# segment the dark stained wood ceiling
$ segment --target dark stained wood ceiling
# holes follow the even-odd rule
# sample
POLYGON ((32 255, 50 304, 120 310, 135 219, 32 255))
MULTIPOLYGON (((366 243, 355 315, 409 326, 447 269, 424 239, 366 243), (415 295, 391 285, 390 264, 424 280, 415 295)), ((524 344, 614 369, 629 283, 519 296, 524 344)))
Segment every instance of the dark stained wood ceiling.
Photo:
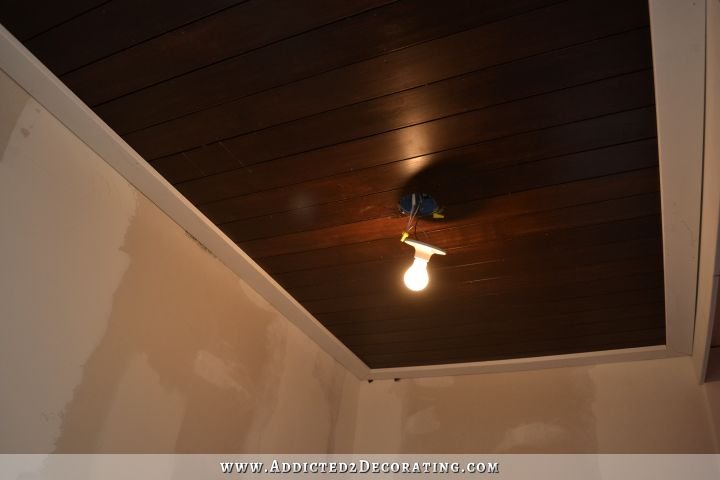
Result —
POLYGON ((665 342, 658 163, 647 0, 442 0, 266 0, 40 1, 8 0, 0 5, 0 21, 123 138, 372 368, 503 359, 654 345, 665 342), (431 284, 417 294, 404 288, 402 274, 412 261, 412 249, 398 240, 407 220, 395 208, 399 195, 412 190, 430 191, 445 206, 446 219, 418 223, 417 238, 448 250, 448 255, 430 261, 431 284))

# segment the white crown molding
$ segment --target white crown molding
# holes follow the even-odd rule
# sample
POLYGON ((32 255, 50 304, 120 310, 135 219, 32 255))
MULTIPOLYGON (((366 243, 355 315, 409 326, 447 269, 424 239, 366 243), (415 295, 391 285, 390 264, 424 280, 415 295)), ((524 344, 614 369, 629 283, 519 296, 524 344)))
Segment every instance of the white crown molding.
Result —
POLYGON ((705 94, 705 3, 700 1, 652 0, 649 4, 656 104, 661 191, 666 323, 666 341, 669 351, 690 355, 693 347, 694 325, 697 292, 702 184, 705 94))

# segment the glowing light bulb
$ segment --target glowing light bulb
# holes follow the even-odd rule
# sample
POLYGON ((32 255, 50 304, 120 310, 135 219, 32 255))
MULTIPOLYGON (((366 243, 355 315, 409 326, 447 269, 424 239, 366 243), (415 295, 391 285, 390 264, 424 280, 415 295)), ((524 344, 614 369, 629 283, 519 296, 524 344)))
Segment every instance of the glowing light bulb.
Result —
POLYGON ((419 258, 415 258, 413 263, 409 269, 404 273, 404 283, 410 290, 417 291, 423 290, 429 284, 429 277, 427 271, 427 264, 428 262, 419 258))
POLYGON ((403 278, 406 286, 411 290, 416 291, 420 291, 427 287, 429 280, 429 276, 427 270, 427 265, 430 259, 433 254, 446 255, 445 251, 431 245, 412 239, 408 239, 403 241, 415 248, 415 257, 413 263, 405 273, 403 278))

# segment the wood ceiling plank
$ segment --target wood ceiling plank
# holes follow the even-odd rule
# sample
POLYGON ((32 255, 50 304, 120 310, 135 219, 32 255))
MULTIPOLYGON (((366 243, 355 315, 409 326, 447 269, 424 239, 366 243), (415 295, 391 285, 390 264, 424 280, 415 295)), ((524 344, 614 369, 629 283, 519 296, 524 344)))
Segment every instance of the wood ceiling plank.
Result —
MULTIPOLYGON (((661 303, 654 308, 647 308, 634 315, 611 311, 606 313, 614 316, 601 316, 603 311, 593 314, 583 314, 574 319, 559 320, 549 316, 541 325, 528 325, 522 334, 513 334, 518 326, 522 325, 522 319, 515 321, 509 320, 504 331, 483 331, 482 323, 471 329, 448 325, 448 330, 457 328, 460 333, 468 329, 468 335, 461 337, 438 338, 433 342, 431 336, 429 340, 412 341, 392 343, 352 344, 351 348, 365 361, 372 357, 400 355, 412 355, 417 353, 438 352, 442 349, 447 353, 463 351, 469 354, 474 351, 481 355, 496 355, 500 352, 515 352, 530 356, 536 356, 526 353, 527 348, 539 348, 548 349, 555 354, 564 351, 563 344, 572 339, 596 336, 600 338, 621 333, 628 339, 634 338, 633 333, 642 330, 651 330, 662 333, 664 326, 664 319, 661 303)), ((656 341, 664 342, 664 335, 660 334, 656 341)))
MULTIPOLYGON (((527 282, 543 283, 543 275, 533 271, 525 275, 519 270, 516 275, 508 277, 504 276, 487 277, 484 273, 488 270, 487 266, 479 265, 456 269, 429 269, 434 282, 421 295, 440 298, 446 294, 457 295, 457 285, 463 284, 475 294, 495 294, 512 289, 526 286, 527 282)), ((388 275, 369 282, 364 279, 349 279, 336 285, 326 285, 326 290, 318 295, 319 285, 289 289, 290 294, 296 297, 296 292, 310 291, 302 301, 314 313, 312 305, 320 305, 326 301, 353 304, 356 299, 368 298, 374 295, 379 298, 388 295, 395 295, 398 302, 415 300, 419 295, 406 289, 401 281, 405 268, 395 270, 395 275, 388 275), (317 298, 313 298, 312 292, 317 293, 317 298)), ((577 268, 556 269, 546 272, 545 282, 550 283, 554 275, 560 275, 561 281, 578 275, 581 270, 593 271, 599 268, 605 276, 620 275, 629 275, 632 268, 638 268, 643 272, 657 268, 661 269, 661 262, 652 257, 644 256, 624 263, 610 261, 598 266, 590 265, 577 265, 577 268)))
POLYGON ((506 2, 478 2, 471 0, 453 0, 440 4, 433 1, 400 0, 382 8, 349 18, 229 59, 149 87, 103 104, 93 104, 100 115, 117 131, 123 134, 243 97, 419 43, 524 12, 557 0, 514 0, 506 2), (127 114, 139 107, 144 108, 141 113, 127 114), (368 32, 374 36, 368 42, 368 32))
POLYGON ((646 289, 636 289, 599 295, 589 295, 550 301, 537 300, 520 303, 514 294, 478 298, 475 302, 461 305, 445 302, 437 302, 415 309, 412 304, 381 309, 357 310, 322 315, 322 321, 336 336, 345 336, 375 334, 390 332, 411 332, 425 328, 448 327, 450 320, 459 324, 464 322, 473 323, 480 317, 492 322, 496 325, 502 325, 504 317, 524 318, 546 317, 550 315, 570 315, 580 312, 592 311, 601 308, 624 308, 628 306, 651 303, 662 304, 664 297, 663 288, 650 288, 646 289), (382 313, 393 316, 382 317, 382 313), (373 316, 378 311, 380 316, 373 316))
MULTIPOLYGON (((449 163, 445 168, 433 172, 431 193, 446 207, 448 215, 452 216, 455 205, 528 190, 653 167, 657 166, 657 141, 653 138, 544 160, 488 171, 474 159, 466 161, 449 163), (472 178, 477 180, 462 186, 458 185, 457 178, 472 178)), ((408 186, 393 191, 353 198, 346 201, 331 203, 264 217, 257 217, 221 225, 224 232, 237 242, 258 241, 262 239, 315 230, 391 216, 400 216, 396 203, 403 193, 412 191, 408 186)))
MULTIPOLYGON (((457 285, 464 285, 477 296, 503 294, 540 285, 562 284, 582 274, 588 275, 592 278, 598 278, 661 270, 663 264, 650 256, 635 256, 624 254, 598 264, 580 264, 573 267, 548 265, 552 273, 534 271, 529 269, 501 273, 496 276, 488 275, 490 268, 485 266, 470 266, 459 269, 437 270, 430 271, 433 284, 421 294, 439 300, 454 297, 457 285)), ((303 287, 290 289, 289 293, 306 305, 322 305, 324 301, 352 305, 355 299, 376 296, 395 295, 398 303, 411 303, 418 297, 418 293, 409 291, 402 282, 402 276, 406 268, 395 270, 395 275, 364 282, 360 279, 351 279, 334 286, 326 285, 325 290, 320 291, 318 286, 303 287), (296 296, 296 292, 306 292, 301 296, 296 296)), ((464 303, 472 305, 475 299, 465 298, 464 303)), ((650 251, 656 252, 659 247, 650 251)))
POLYGON ((603 3, 603 8, 619 8, 616 19, 607 23, 608 16, 588 14, 593 5, 568 3, 550 7, 471 31, 419 45, 277 88, 192 114, 143 130, 131 133, 115 124, 114 118, 129 108, 135 107, 109 104, 98 109, 99 113, 125 135, 125 139, 148 160, 195 146, 230 137, 400 91, 413 88, 521 58, 647 25, 646 5, 614 6, 603 3), (547 24, 564 26, 554 29, 548 34, 547 24), (517 31, 524 31, 522 36, 515 35, 517 31))
MULTIPOLYGON (((601 195, 610 191, 617 178, 598 184, 605 186, 605 190, 583 192, 587 198, 595 195, 596 203, 583 204, 578 197, 572 198, 568 193, 580 187, 581 182, 558 185, 500 197, 493 197, 463 204, 468 213, 456 220, 437 222, 424 226, 420 238, 442 248, 449 248, 463 243, 476 242, 511 234, 519 234, 521 229, 535 229, 539 231, 567 227, 572 222, 598 223, 659 212, 658 186, 653 182, 646 187, 643 193, 637 195, 638 185, 626 185, 621 189, 633 196, 605 200, 601 195), (552 209, 555 205, 563 205, 568 208, 552 209), (530 198, 538 199, 535 204, 528 202, 530 198), (456 228, 463 225, 474 225, 468 228, 456 228), (583 214, 597 216, 583 218, 583 214)), ((255 258, 260 258, 312 250, 399 236, 406 227, 407 219, 403 217, 385 217, 343 225, 239 243, 242 249, 255 258)), ((460 213, 461 205, 455 209, 460 213)))
POLYGON ((573 207, 549 210, 535 214, 531 213, 508 218, 503 222, 496 222, 493 233, 467 233, 462 229, 451 229, 428 232, 425 237, 432 242, 464 244, 475 242, 482 238, 493 238, 526 234, 536 232, 607 222, 660 213, 659 192, 652 192, 635 195, 631 197, 615 198, 596 203, 582 204, 573 207))
MULTIPOLYGON (((192 0, 155 0, 150 2, 143 0, 126 0, 109 2, 76 17, 28 41, 25 46, 59 77, 68 72, 181 26, 247 0, 205 0, 200 2, 192 0)), ((114 85, 124 77, 132 75, 126 66, 124 73, 106 71, 99 77, 95 77, 95 88, 105 88, 109 85, 114 85), (97 78, 112 79, 112 81, 97 82, 97 78)))
POLYGON ((360 358, 372 368, 382 368, 404 366, 412 366, 488 360, 556 355, 561 353, 574 353, 657 345, 665 344, 665 335, 663 318, 651 318, 646 321, 633 321, 628 324, 640 323, 642 326, 638 328, 628 327, 605 332, 594 332, 590 334, 565 336, 560 333, 555 338, 545 338, 539 341, 508 338, 505 342, 479 346, 460 347, 430 350, 367 355, 359 354, 360 358))
MULTIPOLYGON (((660 238, 653 238, 571 250, 562 253, 550 252, 533 256, 524 256, 492 261, 469 263, 464 265, 446 266, 438 260, 429 270, 433 283, 455 284, 462 282, 495 281, 501 277, 517 277, 528 274, 541 274, 550 270, 568 269, 575 267, 582 267, 596 263, 612 262, 650 255, 660 255, 662 250, 660 238)), ((388 265, 385 270, 377 272, 372 276, 346 276, 343 281, 325 281, 311 285, 286 288, 297 300, 301 302, 370 294, 376 292, 403 290, 402 277, 412 261, 409 251, 403 264, 388 265), (372 278, 373 282, 368 282, 366 278, 372 278)))
POLYGON ((153 167, 170 182, 175 184, 219 173, 241 167, 242 165, 235 156, 231 154, 225 145, 221 141, 196 149, 160 158, 152 163, 153 167), (212 162, 202 161, 207 158, 213 158, 212 162))
MULTIPOLYGON (((57 67, 56 72, 87 104, 96 105, 259 48, 385 4, 392 0, 318 0, 311 2, 300 2, 289 0, 240 1, 236 0, 215 0, 211 3, 191 1, 196 10, 212 13, 214 2, 218 6, 236 6, 171 31, 166 20, 164 34, 120 51, 115 36, 111 45, 105 45, 108 40, 93 48, 80 48, 82 56, 70 64, 57 67), (113 78, 112 82, 97 82, 96 78, 113 78), (100 52, 115 53, 101 59, 100 52), (89 64, 89 60, 102 59, 89 64)), ((51 39, 47 39, 43 53, 53 58, 51 39)), ((80 43, 77 38, 65 39, 62 45, 80 43)), ((94 28, 108 27, 104 22, 98 22, 94 28)), ((116 23, 126 29, 126 23, 116 23)), ((175 21, 173 28, 181 25, 175 21)))
MULTIPOLYGON (((579 205, 601 201, 600 199, 621 198, 644 192, 650 193, 658 191, 657 170, 649 172, 638 172, 580 182, 533 190, 504 197, 481 201, 486 222, 504 218, 516 214, 531 214, 555 209, 574 208, 579 205)), ((313 244, 313 248, 295 253, 279 254, 256 259, 264 269, 272 273, 276 273, 316 268, 337 264, 358 263, 387 258, 402 250, 398 232, 405 228, 406 222, 399 221, 392 223, 387 223, 398 219, 381 220, 388 226, 387 236, 379 239, 365 238, 349 235, 351 243, 343 242, 334 246, 324 246, 318 243, 313 244)), ((474 218, 455 220, 450 217, 439 223, 426 223, 421 226, 421 235, 430 237, 436 229, 444 236, 464 237, 465 245, 487 240, 480 237, 471 240, 469 233, 473 231, 478 221, 474 218), (461 229, 459 233, 453 233, 452 229, 461 229)), ((470 204, 464 207, 471 211, 475 211, 479 208, 470 204)), ((659 208, 658 204, 653 209, 654 214, 659 208)), ((450 243, 443 248, 453 248, 450 243)), ((598 221, 589 224, 606 222, 598 221)), ((634 214, 627 218, 635 218, 634 214)))
MULTIPOLYGON (((266 215, 283 212, 284 216, 277 217, 280 222, 303 217, 306 213, 293 211, 350 198, 395 190, 402 187, 416 175, 425 169, 456 162, 475 160, 475 168, 489 170, 508 166, 652 137, 656 135, 654 107, 638 109, 495 139, 472 145, 453 149, 307 182, 209 203, 202 206, 203 213, 214 222, 220 225, 245 218, 257 218, 266 215)), ((179 167, 174 165, 175 160, 160 164, 162 159, 152 164, 164 175, 175 177, 179 167)), ((200 164, 187 152, 177 159, 181 167, 187 154, 193 161, 194 166, 193 172, 198 172, 200 164)))
POLYGON ((656 302, 603 308, 567 314, 552 314, 545 316, 534 317, 506 315, 501 312, 497 316, 489 312, 477 311, 464 318, 447 317, 445 325, 429 328, 420 328, 399 332, 386 332, 338 336, 344 343, 361 354, 373 354, 389 352, 406 352, 444 347, 448 348, 467 347, 475 345, 479 347, 507 341, 514 333, 520 341, 531 338, 535 341, 557 338, 558 334, 575 336, 596 333, 604 333, 627 325, 627 319, 641 318, 645 320, 641 325, 651 327, 662 327, 664 306, 662 301, 656 302), (518 329, 522 329, 522 334, 518 335, 518 329))
POLYGON ((202 176, 208 176, 243 167, 243 163, 234 155, 230 152, 226 145, 222 142, 215 142, 196 149, 181 152, 196 165, 202 176), (211 163, 203 160, 207 158, 212 158, 211 163))
POLYGON ((62 1, 52 0, 31 1, 23 0, 4 0, 0 5, 0 23, 17 38, 21 41, 26 41, 31 38, 64 23, 82 14, 109 2, 111 0, 66 0, 62 1))
MULTIPOLYGON (((152 159, 214 141, 221 137, 232 154, 247 164, 255 163, 386 131, 510 100, 650 67, 651 61, 648 29, 642 28, 598 40, 529 57, 518 55, 518 59, 458 76, 352 104, 259 130, 257 121, 243 131, 241 127, 256 118, 257 114, 246 112, 240 119, 216 112, 197 122, 192 117, 127 135, 127 140, 148 159, 152 159), (528 71, 532 71, 533 82, 527 82, 528 71)), ((274 106, 275 119, 291 118, 282 111, 295 108, 293 103, 318 96, 314 91, 304 91, 301 98, 274 106)), ((367 78, 351 77, 346 88, 354 88, 353 92, 364 92, 367 78)), ((204 155, 202 163, 213 163, 213 155, 204 155)), ((316 109, 324 104, 312 103, 316 109)))
MULTIPOLYGON (((403 218, 395 207, 401 193, 409 189, 401 189, 292 211, 244 220, 221 226, 224 232, 234 240, 251 250, 260 243, 266 248, 272 248, 272 244, 282 244, 286 239, 307 238, 317 231, 318 236, 331 236, 345 225, 349 225, 346 236, 352 236, 353 224, 375 220, 403 218), (308 235, 299 237, 304 231, 308 235)), ((513 187, 502 190, 503 182, 492 183, 479 180, 475 186, 448 194, 448 187, 432 189, 433 194, 442 201, 450 221, 472 215, 475 210, 486 210, 487 199, 497 196, 588 179, 598 176, 592 172, 602 171, 605 176, 631 171, 621 182, 626 183, 636 179, 640 184, 631 185, 627 192, 637 189, 638 193, 653 191, 657 188, 656 171, 651 168, 654 163, 652 157, 634 156, 632 162, 617 165, 611 161, 601 162, 607 158, 600 155, 587 155, 587 160, 596 159, 601 160, 593 165, 598 168, 576 174, 569 168, 567 172, 556 171, 552 174, 534 177, 521 186, 521 178, 513 178, 513 187)), ((510 176, 516 173, 512 170, 504 173, 503 179, 510 182, 510 176)), ((402 223, 390 220, 394 226, 400 224, 398 233, 407 227, 402 223)), ((424 221, 420 221, 421 230, 430 225, 424 221)), ((332 245, 321 242, 315 245, 327 247, 332 245)), ((566 162, 552 162, 553 166, 562 165, 566 162)), ((446 222, 436 222, 439 227, 446 222)), ((527 171, 538 171, 534 167, 527 171)), ((493 178, 500 177, 487 175, 493 178)))
MULTIPOLYGON (((401 190, 396 189, 360 197, 351 197, 346 200, 308 207, 259 217, 255 217, 226 224, 219 225, 221 229, 237 243, 261 241, 268 238, 275 237, 317 229, 327 228, 380 218, 395 217, 399 216, 397 205, 401 190)), ((309 191, 305 195, 312 195, 309 191)))
MULTIPOLYGON (((550 233, 542 232, 461 246, 448 249, 448 255, 441 258, 442 266, 433 264, 433 268, 446 268, 474 263, 499 261, 510 258, 544 255, 582 246, 584 248, 600 245, 644 239, 659 239, 661 234, 656 215, 632 219, 556 230, 550 233)), ((335 265, 273 274, 273 278, 286 288, 301 287, 329 282, 340 282, 349 279, 376 276, 395 266, 407 266, 409 248, 398 248, 397 238, 388 240, 393 242, 393 248, 380 259, 361 263, 349 263, 338 261, 335 265)))
POLYGON ((652 67, 648 29, 642 29, 616 36, 507 63, 472 73, 305 118, 227 140, 223 142, 236 158, 243 159, 245 164, 258 163, 396 129, 506 102, 652 67))
POLYGON ((511 102, 401 129, 256 165, 249 168, 224 173, 185 183, 178 187, 182 194, 195 203, 200 204, 240 195, 289 185, 350 171, 384 164, 518 133, 648 106, 653 103, 652 76, 650 71, 643 71, 511 102))
POLYGON ((183 152, 178 154, 160 159, 154 165, 155 169, 167 180, 171 183, 180 182, 203 176, 203 172, 193 160, 183 152))
MULTIPOLYGON (((428 84, 503 63, 584 42, 647 25, 647 5, 643 2, 587 2, 582 1, 558 4, 465 32, 418 45, 270 90, 264 93, 220 105, 164 123, 158 117, 157 126, 132 133, 115 119, 129 109, 147 107, 150 95, 143 101, 126 98, 98 108, 98 113, 125 136, 126 140, 146 158, 150 159, 296 119, 428 84), (609 15, 605 9, 614 11, 615 15, 609 15), (603 15, 595 9, 604 9, 603 15)), ((175 95, 179 104, 182 91, 175 95)), ((187 86, 184 91, 199 87, 187 86)))
POLYGON ((606 273, 593 278, 576 277, 561 279, 558 283, 520 286, 509 291, 488 293, 486 287, 478 283, 456 284, 443 293, 442 286, 436 286, 422 294, 412 297, 406 292, 399 294, 395 292, 351 297, 344 297, 306 302, 302 305, 319 318, 332 314, 352 316, 354 311, 373 310, 390 310, 396 308, 434 308, 438 305, 447 304, 447 298, 452 298, 458 305, 468 301, 468 305, 479 304, 482 298, 513 298, 519 303, 542 301, 561 300, 596 294, 606 294, 641 289, 662 288, 662 269, 655 263, 645 265, 633 265, 632 271, 623 271, 616 265, 610 265, 606 273))

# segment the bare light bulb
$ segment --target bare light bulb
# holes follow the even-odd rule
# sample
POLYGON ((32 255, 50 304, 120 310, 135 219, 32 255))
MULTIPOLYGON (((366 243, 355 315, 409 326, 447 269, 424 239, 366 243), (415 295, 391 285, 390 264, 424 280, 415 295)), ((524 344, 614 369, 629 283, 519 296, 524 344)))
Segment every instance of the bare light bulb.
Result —
POLYGON ((420 291, 427 287, 429 280, 429 276, 427 270, 427 265, 430 259, 433 254, 446 255, 445 251, 431 245, 415 240, 408 239, 404 241, 415 248, 415 257, 413 263, 405 273, 403 278, 406 286, 411 290, 416 291, 420 291))
POLYGON ((428 262, 419 258, 415 258, 412 265, 404 274, 404 283, 410 290, 417 291, 423 290, 429 284, 429 277, 427 271, 427 264, 428 262))

